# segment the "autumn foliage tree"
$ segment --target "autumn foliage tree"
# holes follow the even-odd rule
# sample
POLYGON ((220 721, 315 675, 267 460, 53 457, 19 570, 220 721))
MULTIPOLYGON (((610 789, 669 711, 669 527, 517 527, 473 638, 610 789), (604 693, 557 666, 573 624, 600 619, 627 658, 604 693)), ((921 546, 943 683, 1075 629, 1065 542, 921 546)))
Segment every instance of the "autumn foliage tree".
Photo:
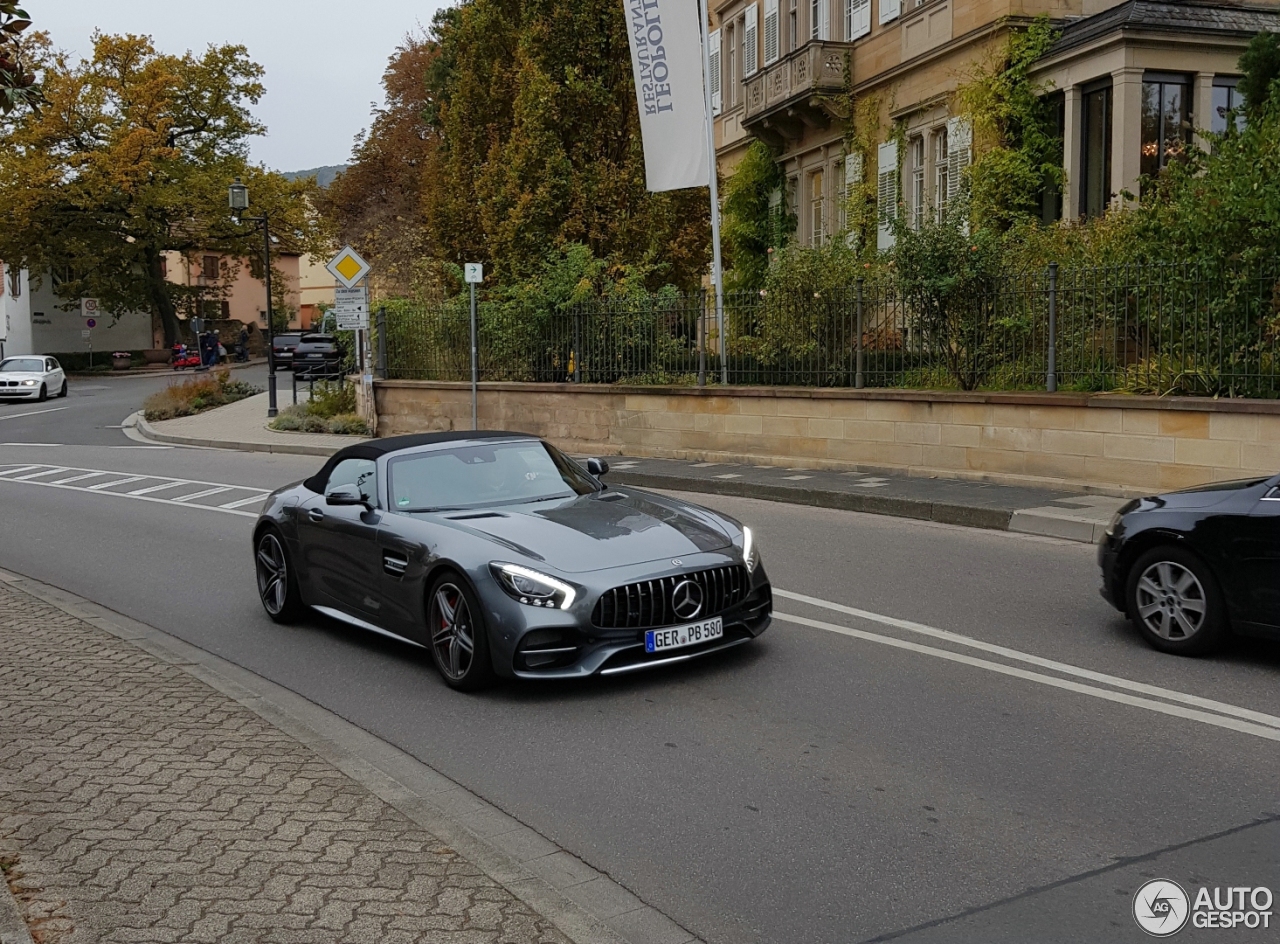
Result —
POLYGON ((41 100, 41 92, 34 73, 26 66, 23 50, 22 35, 31 25, 30 17, 15 0, 0 0, 0 114, 11 113, 21 106, 37 106, 41 100))
POLYGON ((0 258, 40 274, 59 272, 58 293, 70 303, 83 296, 99 298, 107 311, 149 310, 161 321, 168 343, 180 336, 178 305, 183 289, 165 276, 165 253, 215 252, 234 258, 261 259, 262 234, 232 220, 227 205, 227 186, 237 176, 250 186, 256 216, 268 212, 280 249, 305 250, 318 244, 319 232, 310 201, 315 183, 290 181, 248 163, 247 141, 264 130, 247 109, 263 95, 262 68, 250 61, 243 46, 211 46, 202 54, 169 55, 158 52, 147 37, 94 35, 92 58, 80 62, 50 51, 46 40, 34 45, 46 103, 37 111, 23 110, 0 120, 0 258))
POLYGON ((375 255, 396 244, 446 262, 485 261, 500 281, 519 281, 542 270, 550 254, 580 244, 611 266, 641 266, 656 281, 691 287, 698 284, 709 259, 709 210, 705 189, 653 194, 646 190, 639 124, 622 5, 615 0, 468 0, 435 16, 429 36, 401 47, 387 72, 388 105, 356 150, 356 165, 337 183, 332 207, 344 231, 356 221, 377 219, 382 227, 371 248, 375 255), (348 185, 366 194, 389 194, 380 215, 348 193, 348 185))

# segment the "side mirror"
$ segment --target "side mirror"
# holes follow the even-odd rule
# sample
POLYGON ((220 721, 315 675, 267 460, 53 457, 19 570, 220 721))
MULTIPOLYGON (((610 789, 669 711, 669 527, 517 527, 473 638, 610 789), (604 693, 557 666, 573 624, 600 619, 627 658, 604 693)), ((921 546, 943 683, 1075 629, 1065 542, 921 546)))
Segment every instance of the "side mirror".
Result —
POLYGON ((369 503, 364 498, 357 487, 353 485, 340 485, 327 492, 325 497, 327 506, 359 506, 370 507, 369 503))
POLYGON ((596 478, 598 478, 608 473, 609 469, 609 464, 604 459, 594 458, 587 458, 586 465, 587 471, 596 478))

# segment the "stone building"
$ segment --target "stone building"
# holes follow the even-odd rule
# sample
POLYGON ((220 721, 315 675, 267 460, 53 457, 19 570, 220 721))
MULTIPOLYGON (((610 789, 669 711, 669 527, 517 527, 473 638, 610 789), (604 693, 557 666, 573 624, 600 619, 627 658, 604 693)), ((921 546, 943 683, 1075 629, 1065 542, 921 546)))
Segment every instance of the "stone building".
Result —
MULTIPOLYGON (((1140 174, 1153 172, 1177 155, 1196 131, 1224 127, 1227 111, 1236 105, 1237 60, 1252 36, 1260 30, 1280 30, 1280 0, 1189 2, 1183 0, 726 0, 711 8, 712 87, 718 157, 722 173, 731 174, 752 138, 768 143, 785 174, 785 203, 798 222, 795 238, 802 245, 817 245, 844 230, 843 198, 852 182, 874 172, 881 215, 902 209, 912 221, 938 211, 955 193, 972 154, 971 129, 955 108, 955 90, 985 57, 999 50, 1009 31, 1047 13, 1061 33, 1053 48, 1036 64, 1033 77, 1053 96, 1064 153, 1065 187, 1042 200, 1046 220, 1094 215, 1139 189, 1140 174), (846 139, 852 99, 874 104, 878 127, 874 150, 848 154, 846 139)), ((880 248, 892 243, 888 226, 880 226, 880 248)))

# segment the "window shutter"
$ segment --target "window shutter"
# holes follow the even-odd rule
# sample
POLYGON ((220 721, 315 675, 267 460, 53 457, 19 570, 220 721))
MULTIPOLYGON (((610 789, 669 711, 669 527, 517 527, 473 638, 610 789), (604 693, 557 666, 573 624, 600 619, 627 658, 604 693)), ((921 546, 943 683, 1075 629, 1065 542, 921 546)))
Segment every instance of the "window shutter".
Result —
POLYGON ((717 29, 708 34, 708 46, 712 108, 713 115, 719 115, 722 110, 722 78, 721 55, 721 31, 717 29))
POLYGON ((964 117, 954 117, 947 121, 948 166, 947 199, 948 204, 960 193, 962 182, 962 172, 971 162, 971 148, 972 132, 970 122, 964 117))
POLYGON ((758 5, 754 3, 745 8, 743 38, 743 72, 744 78, 754 75, 758 70, 758 5))
POLYGON ((845 0, 845 37, 848 42, 870 33, 870 0, 845 0))
POLYGON ((780 37, 779 33, 780 25, 778 0, 765 0, 764 5, 764 64, 768 65, 776 61, 780 54, 780 37))
POLYGON ((901 0, 879 0, 879 24, 885 24, 898 18, 900 14, 901 0))
POLYGON ((893 221, 897 219, 898 205, 898 149, 896 140, 881 144, 878 149, 877 204, 879 222, 877 236, 877 248, 882 251, 892 248, 894 244, 893 221))

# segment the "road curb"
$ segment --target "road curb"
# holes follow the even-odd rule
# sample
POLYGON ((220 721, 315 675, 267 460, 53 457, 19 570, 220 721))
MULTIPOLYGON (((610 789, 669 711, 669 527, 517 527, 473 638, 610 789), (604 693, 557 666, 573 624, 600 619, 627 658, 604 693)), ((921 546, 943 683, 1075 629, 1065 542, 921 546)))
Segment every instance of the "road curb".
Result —
MULTIPOLYGON (((459 852, 468 861, 552 923, 575 944, 701 944, 698 938, 601 872, 418 759, 295 692, 169 634, 49 584, 0 569, 0 580, 193 676, 304 745, 348 777, 459 852)), ((0 931, 5 931, 3 920, 4 893, 0 893, 0 931)), ((13 944, 32 944, 29 938, 14 937, 13 944)), ((0 944, 12 944, 6 936, 0 944)))
POLYGON ((154 442, 251 452, 329 457, 347 445, 326 446, 284 442, 280 443, 260 443, 207 439, 159 432, 146 421, 140 411, 129 418, 134 420, 134 427, 142 437, 154 442))
POLYGON ((992 530, 1008 530, 1013 513, 1009 510, 950 504, 917 499, 896 498, 735 481, 711 481, 692 477, 657 475, 619 470, 609 472, 609 483, 614 484, 761 499, 771 501, 915 519, 992 530))
POLYGON ((23 915, 23 911, 4 876, 0 874, 0 944, 33 944, 33 940, 23 915))
MULTIPOLYGON (((149 370, 145 369, 121 371, 79 372, 68 371, 67 376, 72 379, 85 380, 105 379, 116 380, 134 379, 150 377, 180 377, 193 375, 195 370, 188 370, 178 371, 171 368, 160 370, 149 370)), ((216 370, 240 370, 267 364, 267 360, 263 358, 243 363, 225 364, 217 366, 216 370)), ((209 372, 202 370, 201 375, 209 372)))

